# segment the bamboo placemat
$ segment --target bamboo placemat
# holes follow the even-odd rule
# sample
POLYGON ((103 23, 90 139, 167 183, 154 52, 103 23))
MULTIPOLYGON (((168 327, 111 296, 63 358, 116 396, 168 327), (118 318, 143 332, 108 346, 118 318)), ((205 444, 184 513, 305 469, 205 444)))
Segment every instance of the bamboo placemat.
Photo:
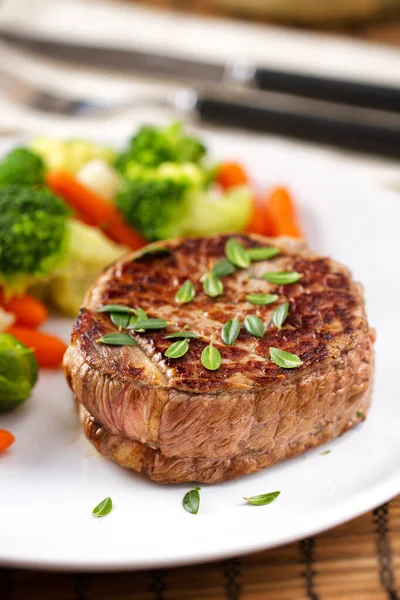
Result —
POLYGON ((63 574, 4 569, 0 569, 0 600, 309 600, 400 600, 400 595, 396 583, 396 573, 400 577, 400 497, 348 523, 316 536, 283 547, 225 561, 197 566, 157 571, 105 574, 63 574))

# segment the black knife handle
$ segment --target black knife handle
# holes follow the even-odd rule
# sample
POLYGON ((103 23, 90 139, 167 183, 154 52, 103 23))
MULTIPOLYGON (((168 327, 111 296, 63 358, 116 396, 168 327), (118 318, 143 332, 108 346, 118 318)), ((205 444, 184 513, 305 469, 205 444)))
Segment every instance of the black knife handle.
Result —
POLYGON ((309 98, 356 106, 376 109, 400 113, 400 88, 372 84, 361 82, 334 79, 273 70, 259 68, 255 70, 254 79, 258 88, 262 90, 278 92, 309 98))
POLYGON ((318 115, 299 113, 276 109, 225 101, 217 98, 199 98, 196 109, 202 120, 216 124, 253 130, 303 140, 331 145, 350 150, 375 154, 392 158, 400 158, 400 128, 392 128, 378 124, 364 123, 318 115))

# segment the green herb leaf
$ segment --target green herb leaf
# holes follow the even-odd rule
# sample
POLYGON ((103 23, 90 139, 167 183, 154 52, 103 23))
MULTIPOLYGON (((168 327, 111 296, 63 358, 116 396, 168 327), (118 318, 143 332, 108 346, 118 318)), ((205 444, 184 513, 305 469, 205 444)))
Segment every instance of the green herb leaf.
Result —
POLYGON ((279 349, 278 348, 270 347, 269 349, 271 360, 278 366, 282 368, 290 369, 292 368, 296 368, 303 364, 302 360, 298 356, 279 349))
POLYGON ((251 261, 259 261, 268 260, 277 256, 280 252, 279 248, 273 247, 266 247, 264 248, 250 248, 247 250, 249 257, 251 261))
POLYGON ((254 315, 247 315, 244 320, 244 325, 246 329, 250 334, 260 338, 264 337, 263 336, 265 331, 265 327, 263 323, 260 318, 254 315))
POLYGON ((327 455, 331 453, 331 450, 329 449, 325 451, 320 453, 322 455, 327 455))
POLYGON ((250 264, 250 259, 247 251, 235 238, 231 238, 226 242, 225 249, 225 253, 228 260, 234 265, 241 268, 247 268, 250 264))
POLYGON ((275 326, 277 329, 281 329, 287 317, 289 308, 289 303, 287 302, 276 308, 272 315, 272 322, 275 326))
POLYGON ((188 342, 185 338, 184 340, 180 340, 171 344, 164 354, 165 354, 166 357, 171 358, 179 358, 185 355, 189 349, 189 344, 188 342))
POLYGON ((199 336, 193 332, 185 330, 186 331, 180 331, 171 333, 165 336, 165 339, 185 339, 183 338, 192 339, 197 339, 199 336))
POLYGON ((194 285, 191 280, 187 279, 182 285, 179 289, 175 296, 175 302, 181 304, 188 303, 195 298, 195 289, 194 285))
POLYGON ((200 488, 196 487, 185 494, 182 503, 184 509, 188 512, 192 514, 197 514, 199 510, 200 504, 200 488))
POLYGON ((129 323, 130 317, 129 313, 120 313, 116 312, 118 313, 112 313, 110 314, 110 318, 113 324, 115 324, 119 329, 120 330, 123 328, 127 327, 129 323))
POLYGON ((216 370, 220 367, 222 360, 221 355, 218 349, 211 345, 209 345, 203 349, 201 356, 201 360, 202 364, 206 369, 211 370, 216 370))
POLYGON ((130 314, 135 313, 135 309, 129 307, 124 305, 114 304, 109 304, 103 306, 99 308, 96 312, 108 312, 117 313, 130 314))
POLYGON ((280 285, 285 285, 294 283, 298 281, 302 278, 302 274, 297 272, 283 271, 279 272, 269 272, 265 273, 260 277, 270 283, 280 285))
POLYGON ((211 297, 216 297, 223 294, 224 288, 222 281, 211 272, 206 275, 203 281, 203 289, 206 294, 211 297))
POLYGON ((140 319, 136 318, 133 322, 128 325, 128 329, 132 329, 136 331, 144 330, 143 331, 149 330, 162 329, 168 326, 168 322, 162 319, 154 318, 140 319))
POLYGON ((141 321, 147 319, 147 313, 141 308, 139 306, 136 310, 136 318, 141 321))
POLYGON ((237 319, 229 319, 224 325, 222 329, 221 334, 222 339, 227 346, 232 345, 235 341, 240 333, 241 325, 240 321, 237 319))
POLYGON ((364 415, 363 411, 361 410, 357 410, 356 416, 359 418, 362 418, 364 415))
POLYGON ((171 249, 167 247, 161 246, 157 246, 153 247, 149 246, 147 246, 137 252, 135 257, 134 260, 140 259, 144 256, 154 254, 160 254, 164 253, 171 254, 171 249))
POLYGON ((105 516, 111 512, 113 507, 113 505, 112 501, 110 497, 107 497, 101 502, 93 509, 92 514, 96 517, 101 517, 105 516))
POLYGON ((235 267, 228 259, 224 258, 213 265, 212 269, 212 273, 217 277, 222 277, 230 275, 234 273, 236 269, 235 267))
POLYGON ((243 499, 249 503, 256 506, 261 506, 269 504, 275 500, 280 494, 282 492, 278 491, 268 493, 256 496, 248 497, 244 497, 243 499))
POLYGON ((134 339, 128 335, 120 333, 111 333, 103 336, 96 341, 96 342, 111 345, 125 346, 123 345, 132 346, 137 346, 138 342, 134 339))
POLYGON ((274 303, 279 297, 278 295, 274 294, 266 294, 260 293, 258 294, 251 294, 247 296, 246 295, 246 300, 251 303, 257 305, 268 305, 274 303))

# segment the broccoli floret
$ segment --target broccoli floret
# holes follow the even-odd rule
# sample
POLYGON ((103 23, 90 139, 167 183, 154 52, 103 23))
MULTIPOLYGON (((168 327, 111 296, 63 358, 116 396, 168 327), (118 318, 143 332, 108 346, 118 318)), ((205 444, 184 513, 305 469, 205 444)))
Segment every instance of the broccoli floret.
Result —
POLYGON ((32 350, 24 345, 9 334, 4 333, 0 333, 0 413, 12 410, 18 406, 29 397, 38 377, 38 364, 35 355, 32 350))
POLYGON ((45 167, 42 159, 36 154, 25 148, 20 147, 15 149, 8 153, 0 163, 0 186, 15 184, 31 186, 44 183, 45 167))
POLYGON ((66 222, 69 212, 63 201, 44 187, 34 187, 30 188, 18 185, 9 185, 0 188, 0 283, 8 293, 23 293, 28 286, 48 276, 64 260, 66 247, 66 222))
POLYGON ((47 294, 52 303, 66 315, 76 316, 82 304, 85 293, 105 268, 111 263, 127 252, 126 248, 111 241, 98 229, 84 224, 71 218, 67 223, 68 237, 68 246, 65 262, 50 281, 47 287, 47 294))
POLYGON ((165 128, 153 126, 143 126, 131 140, 130 145, 127 151, 119 155, 115 164, 118 169, 124 174, 129 166, 133 163, 149 167, 156 167, 166 162, 183 163, 191 162, 194 163, 199 163, 203 157, 206 150, 204 145, 197 137, 186 134, 181 123, 175 123, 165 128))
POLYGON ((137 229, 150 241, 188 235, 198 235, 243 230, 250 219, 252 204, 251 191, 245 186, 234 188, 223 195, 207 190, 194 165, 195 169, 190 171, 178 165, 167 168, 163 165, 157 169, 137 171, 136 177, 125 181, 117 195, 116 204, 127 222, 137 229))

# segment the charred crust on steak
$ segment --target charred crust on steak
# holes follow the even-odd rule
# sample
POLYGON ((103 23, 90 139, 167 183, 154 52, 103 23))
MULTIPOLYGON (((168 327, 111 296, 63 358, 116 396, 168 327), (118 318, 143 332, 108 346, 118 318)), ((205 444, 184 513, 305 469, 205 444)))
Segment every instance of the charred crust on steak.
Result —
MULTIPOLYGON (((221 385, 235 387, 240 372, 246 385, 265 386, 284 377, 298 377, 300 373, 327 359, 336 348, 342 348, 368 328, 363 309, 362 294, 359 286, 353 282, 349 270, 329 259, 314 255, 300 243, 262 239, 256 236, 236 236, 245 247, 256 247, 279 244, 281 253, 271 260, 253 263, 248 270, 238 270, 232 275, 223 278, 224 294, 212 300, 203 292, 199 277, 224 255, 224 247, 229 236, 221 235, 207 238, 168 241, 171 254, 147 254, 136 262, 130 255, 113 264, 89 293, 74 330, 73 339, 91 361, 96 350, 92 342, 106 333, 116 330, 107 315, 96 313, 96 308, 107 303, 117 303, 143 308, 149 316, 167 319, 175 330, 189 324, 191 330, 199 334, 199 339, 192 341, 186 355, 178 360, 165 358, 163 355, 169 344, 164 331, 153 331, 135 335, 143 352, 156 361, 158 367, 168 379, 167 386, 197 391, 218 389, 221 385), (268 325, 276 305, 254 306, 246 302, 246 294, 259 292, 278 293, 280 302, 289 302, 289 313, 283 330, 277 330, 270 324, 263 338, 257 340, 243 328, 234 346, 227 347, 221 342, 220 331, 226 320, 236 317, 243 321, 245 315, 256 314, 268 325), (292 285, 272 285, 256 277, 267 270, 294 270, 302 273, 302 280, 292 285), (271 346, 296 354, 301 358, 304 364, 294 371, 282 369, 269 360, 269 350, 271 346), (204 368, 199 359, 202 350, 212 339, 223 358, 219 371, 211 372, 204 368), (196 288, 196 298, 186 305, 177 306, 174 299, 177 290, 188 277, 192 280, 196 288)), ((119 361, 113 361, 113 371, 125 377, 140 378, 142 371, 131 366, 127 367, 119 361)), ((96 353, 119 356, 119 348, 98 349, 96 353)))

